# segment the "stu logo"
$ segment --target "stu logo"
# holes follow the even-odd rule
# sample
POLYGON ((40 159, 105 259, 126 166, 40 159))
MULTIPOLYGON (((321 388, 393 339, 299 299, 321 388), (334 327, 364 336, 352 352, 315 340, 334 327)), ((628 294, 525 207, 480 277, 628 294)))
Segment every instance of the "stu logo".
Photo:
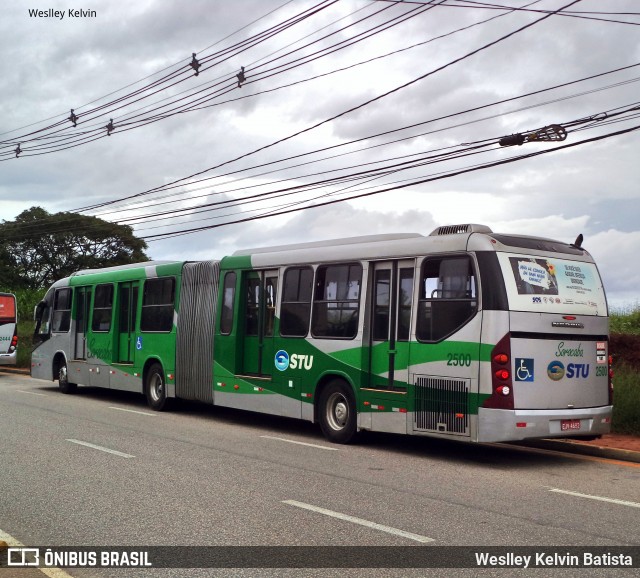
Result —
POLYGON ((590 365, 585 363, 569 363, 566 367, 566 371, 562 362, 555 360, 548 365, 547 372, 550 379, 554 381, 559 381, 565 377, 568 379, 584 379, 588 378, 590 370, 590 365))
POLYGON ((303 354, 304 355, 297 354, 293 354, 291 357, 290 367, 293 369, 298 369, 311 370, 313 363, 313 355, 309 355, 303 354))
POLYGON ((283 350, 279 350, 275 356, 275 367, 280 371, 285 371, 289 367, 290 361, 289 356, 287 352, 283 350))
POLYGON ((310 370, 313 365, 313 355, 299 354, 292 354, 291 356, 284 350, 279 350, 276 354, 274 359, 275 367, 280 371, 284 371, 289 368, 294 369, 310 370))
POLYGON ((578 364, 570 363, 567 367, 566 378, 588 378, 589 374, 589 364, 578 364))

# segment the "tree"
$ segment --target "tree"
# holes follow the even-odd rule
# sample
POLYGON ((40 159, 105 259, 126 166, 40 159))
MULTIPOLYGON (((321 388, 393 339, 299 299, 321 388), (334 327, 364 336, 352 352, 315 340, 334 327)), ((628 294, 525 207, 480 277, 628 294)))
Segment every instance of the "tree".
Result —
POLYGON ((67 276, 78 270, 127 264, 149 260, 144 251, 147 247, 146 243, 134 235, 131 227, 112 223, 95 217, 66 212, 52 214, 40 207, 33 207, 19 214, 14 221, 3 221, 0 225, 0 273, 6 281, 4 285, 11 283, 17 288, 41 289, 48 286, 56 280, 67 276))

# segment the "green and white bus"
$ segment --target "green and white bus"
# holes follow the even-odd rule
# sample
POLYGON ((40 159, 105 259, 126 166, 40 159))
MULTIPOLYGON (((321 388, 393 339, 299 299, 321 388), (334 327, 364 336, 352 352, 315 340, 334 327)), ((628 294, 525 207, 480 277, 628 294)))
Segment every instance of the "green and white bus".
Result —
POLYGON ((412 234, 370 236, 241 251, 213 262, 155 262, 79 272, 55 283, 35 310, 37 347, 33 350, 31 375, 41 379, 58 380, 61 391, 72 392, 77 384, 143 392, 152 408, 162 410, 173 397, 318 422, 328 440, 346 444, 361 430, 442 437, 475 442, 493 442, 545 437, 595 437, 610 431, 612 411, 607 302, 598 270, 590 254, 579 245, 535 237, 496 234, 482 224, 440 227, 428 236, 412 234))
POLYGON ((17 331, 17 307, 15 295, 10 293, 0 293, 0 366, 5 365, 16 365, 17 359, 18 334, 17 331))

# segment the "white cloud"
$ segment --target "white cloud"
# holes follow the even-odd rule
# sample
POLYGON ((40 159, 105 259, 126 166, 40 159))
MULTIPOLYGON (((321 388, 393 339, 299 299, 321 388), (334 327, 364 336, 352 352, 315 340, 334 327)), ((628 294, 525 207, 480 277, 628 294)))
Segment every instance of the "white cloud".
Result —
MULTIPOLYGON (((262 91, 365 60, 497 15, 497 11, 474 8, 436 7, 364 42, 225 95, 224 99, 257 93, 254 97, 180 115, 55 154, 0 161, 1 218, 11 219, 29 206, 40 205, 53 212, 135 194, 220 164, 217 174, 232 172, 420 122, 638 62, 640 54, 635 26, 555 16, 505 41, 340 119, 235 162, 231 161, 427 73, 541 16, 535 14, 513 13, 429 44, 348 71, 273 92, 262 91)), ((637 160, 640 133, 633 133, 564 151, 304 213, 228 227, 150 245, 152 257, 207 258, 231 252, 234 248, 381 232, 413 231, 428 234, 436 225, 477 221, 496 229, 571 240, 581 231, 605 276, 609 295, 632 296, 638 281, 628 264, 639 249, 640 164, 637 160)), ((105 0, 94 0, 89 8, 97 11, 97 18, 73 19, 30 18, 24 3, 6 3, 0 23, 0 103, 0 134, 48 118, 55 122, 85 104, 181 60, 185 65, 194 50, 203 58, 315 4, 306 0, 292 3, 251 25, 252 21, 283 3, 279 0, 204 1, 150 0, 121 6, 105 0)), ((633 69, 473 113, 456 116, 406 132, 328 151, 317 156, 339 155, 350 150, 425 131, 444 130, 398 143, 291 169, 276 165, 232 175, 240 186, 253 184, 256 172, 278 169, 260 179, 293 179, 289 185, 306 182, 310 173, 339 169, 355 172, 357 165, 565 122, 636 102, 638 67, 633 69), (595 92, 591 90, 629 81, 617 87, 595 92), (503 113, 472 125, 466 122, 503 113), (582 92, 582 97, 552 101, 582 92), (545 101, 545 106, 525 108, 545 101)), ((197 78, 190 76, 172 90, 195 89, 246 66, 250 76, 264 62, 385 7, 383 3, 344 0, 265 42, 242 51, 197 78)), ((376 184, 409 178, 418 179, 445 169, 551 148, 550 144, 527 144, 445 164, 433 164, 378 180, 376 184)), ((398 4, 321 42, 324 48, 415 6, 398 4)), ((635 12, 635 1, 619 0, 611 9, 594 0, 582 0, 582 11, 635 12)), ((638 119, 569 134, 565 144, 634 125, 638 119)), ((127 108, 107 111, 94 121, 98 126, 143 105, 142 101, 127 108)), ((50 0, 45 8, 68 10, 63 0, 50 0)), ((556 10, 558 2, 545 0, 537 7, 556 10)), ((317 158, 310 156, 284 163, 288 166, 317 158)), ((12 139, 18 132, 0 135, 0 139, 12 139)), ((319 46, 304 48, 309 55, 319 46)))

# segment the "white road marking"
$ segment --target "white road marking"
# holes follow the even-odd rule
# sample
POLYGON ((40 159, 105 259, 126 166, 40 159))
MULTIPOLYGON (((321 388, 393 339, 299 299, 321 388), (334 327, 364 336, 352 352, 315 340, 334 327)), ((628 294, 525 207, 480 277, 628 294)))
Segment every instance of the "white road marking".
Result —
POLYGON ((640 508, 640 503, 616 499, 603 497, 580 493, 576 492, 553 488, 548 488, 550 492, 560 493, 578 497, 590 499, 612 503, 631 507, 640 508))
MULTIPOLYGON (((50 578, 73 578, 62 569, 56 567, 46 568, 41 568, 31 567, 33 570, 38 570, 50 578)), ((0 541, 5 541, 10 548, 26 548, 26 546, 10 535, 0 529, 0 541)), ((22 571, 22 567, 16 571, 19 573, 22 571)))
POLYGON ((17 392, 34 395, 41 396, 47 396, 47 394, 40 393, 36 392, 21 390, 16 390, 17 392))
POLYGON ((113 406, 109 406, 109 409, 119 410, 120 411, 133 413, 152 417, 155 417, 159 414, 155 413, 146 412, 135 410, 134 410, 123 408, 113 406))
POLYGON ((73 439, 66 439, 66 441, 98 450, 116 455, 122 457, 127 458, 131 458, 135 457, 135 456, 97 445, 91 443, 73 439))
POLYGON ((335 448, 326 446, 291 440, 284 438, 276 437, 274 436, 262 435, 261 438, 270 439, 281 441, 289 443, 311 447, 326 450, 335 451, 339 451, 339 448, 335 448))
POLYGON ((366 520, 330 510, 293 500, 285 500, 283 503, 305 509, 339 519, 347 521, 377 530, 423 543, 427 543, 435 541, 434 539, 424 536, 412 533, 366 520))

